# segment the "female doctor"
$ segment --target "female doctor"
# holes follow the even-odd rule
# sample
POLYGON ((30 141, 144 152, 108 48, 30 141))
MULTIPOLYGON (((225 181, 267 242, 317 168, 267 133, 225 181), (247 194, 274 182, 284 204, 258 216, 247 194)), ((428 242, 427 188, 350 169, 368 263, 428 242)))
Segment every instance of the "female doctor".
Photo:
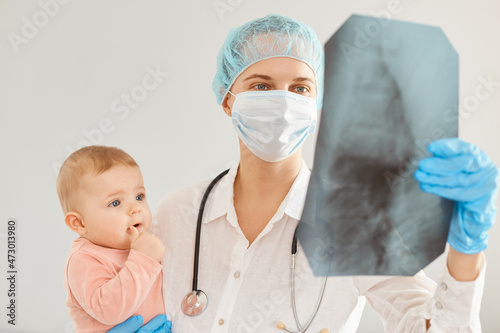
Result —
MULTIPOLYGON (((156 213, 155 232, 163 241, 167 249, 164 261, 164 296, 168 318, 173 322, 173 332, 260 332, 301 331, 307 328, 307 332, 355 332, 366 300, 380 316, 387 332, 480 332, 479 311, 483 288, 485 263, 482 252, 486 247, 488 230, 494 222, 496 212, 495 201, 498 184, 498 170, 487 156, 475 146, 455 138, 436 141, 427 147, 434 156, 422 160, 415 175, 423 190, 456 201, 448 240, 450 247, 446 266, 438 284, 420 273, 412 277, 330 277, 325 286, 323 278, 314 276, 299 243, 295 265, 295 281, 292 289, 290 269, 292 240, 303 208, 310 172, 303 160, 301 146, 308 134, 314 130, 317 111, 322 105, 324 57, 322 47, 313 30, 305 24, 280 15, 269 15, 231 30, 218 56, 217 71, 212 88, 224 112, 229 116, 239 137, 240 161, 214 185, 206 201, 201 223, 197 275, 193 266, 198 215, 203 196, 211 180, 169 193, 162 201, 156 213), (189 296, 185 296, 192 290, 204 290, 189 296), (195 276, 197 286, 191 285, 195 276), (290 297, 293 288, 295 298, 290 297)), ((133 332, 135 317, 119 326, 126 332, 133 332)), ((139 332, 154 332, 156 327, 146 325, 139 332)))

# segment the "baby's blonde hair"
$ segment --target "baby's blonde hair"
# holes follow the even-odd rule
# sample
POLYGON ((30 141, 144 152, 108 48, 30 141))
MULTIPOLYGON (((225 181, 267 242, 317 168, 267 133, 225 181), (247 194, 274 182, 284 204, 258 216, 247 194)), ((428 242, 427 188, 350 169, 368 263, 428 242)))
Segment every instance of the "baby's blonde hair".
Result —
POLYGON ((115 165, 133 166, 138 167, 138 165, 132 157, 121 149, 115 147, 111 147, 94 145, 82 148, 72 153, 64 162, 60 169, 56 184, 57 191, 64 214, 75 209, 76 194, 80 186, 80 183, 84 175, 98 175, 108 170, 115 165))

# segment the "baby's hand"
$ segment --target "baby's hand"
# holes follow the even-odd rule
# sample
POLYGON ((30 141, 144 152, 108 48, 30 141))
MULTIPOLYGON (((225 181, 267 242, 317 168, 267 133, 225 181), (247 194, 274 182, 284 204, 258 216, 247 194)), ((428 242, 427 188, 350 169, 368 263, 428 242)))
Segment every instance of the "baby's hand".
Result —
POLYGON ((130 248, 138 251, 146 255, 159 262, 162 260, 165 254, 165 248, 161 240, 153 234, 148 232, 144 231, 139 234, 136 228, 132 226, 128 231, 131 238, 131 244, 130 248))

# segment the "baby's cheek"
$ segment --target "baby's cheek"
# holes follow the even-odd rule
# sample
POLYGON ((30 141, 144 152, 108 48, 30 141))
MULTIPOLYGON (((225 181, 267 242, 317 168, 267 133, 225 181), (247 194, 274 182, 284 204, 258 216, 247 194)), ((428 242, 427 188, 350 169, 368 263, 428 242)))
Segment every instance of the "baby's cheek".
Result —
POLYGON ((152 215, 151 211, 148 211, 148 215, 147 213, 145 224, 147 225, 148 232, 151 228, 152 222, 152 215))

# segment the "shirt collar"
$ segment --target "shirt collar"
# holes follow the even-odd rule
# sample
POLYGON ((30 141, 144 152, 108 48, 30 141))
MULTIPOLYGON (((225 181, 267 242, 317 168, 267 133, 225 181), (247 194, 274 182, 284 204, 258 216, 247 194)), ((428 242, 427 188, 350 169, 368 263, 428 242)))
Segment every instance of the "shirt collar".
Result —
POLYGON ((229 171, 218 183, 213 189, 208 198, 206 203, 205 210, 206 212, 203 221, 204 224, 211 222, 224 215, 234 212, 233 186, 239 165, 239 163, 235 163, 229 170, 229 171))
POLYGON ((291 217, 295 219, 300 220, 304 206, 309 183, 311 171, 303 160, 302 164, 301 169, 294 182, 289 192, 282 203, 287 205, 285 207, 284 213, 291 217))
MULTIPOLYGON (((204 225, 222 216, 227 214, 228 220, 235 228, 237 221, 234 206, 234 182, 237 174, 239 163, 235 163, 229 170, 228 174, 224 176, 214 188, 210 194, 206 204, 205 213, 203 220, 204 225)), ((311 172, 303 160, 300 171, 290 189, 270 223, 276 223, 285 214, 295 219, 299 220, 303 210, 311 172)))

